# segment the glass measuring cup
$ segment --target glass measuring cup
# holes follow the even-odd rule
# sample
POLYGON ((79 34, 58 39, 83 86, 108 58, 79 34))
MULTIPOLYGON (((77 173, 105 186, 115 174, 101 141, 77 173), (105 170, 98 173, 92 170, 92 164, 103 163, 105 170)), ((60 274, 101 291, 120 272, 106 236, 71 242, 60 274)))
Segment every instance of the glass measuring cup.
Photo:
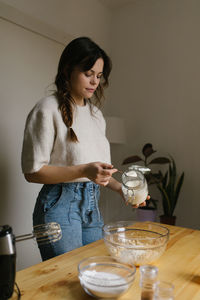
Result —
POLYGON ((174 298, 174 285, 172 283, 163 281, 158 281, 156 284, 155 292, 153 300, 173 300, 174 298))
POLYGON ((150 169, 146 167, 135 165, 133 165, 129 167, 127 171, 125 171, 122 175, 122 189, 126 202, 131 204, 132 205, 138 205, 145 201, 148 195, 148 187, 144 174, 150 171, 150 169))

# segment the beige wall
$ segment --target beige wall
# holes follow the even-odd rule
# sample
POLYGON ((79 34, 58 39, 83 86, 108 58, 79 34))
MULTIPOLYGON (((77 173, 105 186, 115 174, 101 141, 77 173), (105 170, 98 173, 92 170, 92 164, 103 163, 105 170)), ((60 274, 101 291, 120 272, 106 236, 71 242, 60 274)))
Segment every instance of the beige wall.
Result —
POLYGON ((33 0, 0 0, 0 2, 5 3, 28 15, 29 15, 61 31, 71 35, 75 37, 88 35, 103 46, 107 50, 109 50, 110 30, 110 14, 112 13, 97 0, 58 0, 60 1, 52 0, 33 0))
POLYGON ((154 0, 140 0, 114 13, 112 21, 112 36, 111 43, 112 47, 113 71, 111 91, 111 100, 108 104, 107 111, 110 115, 115 114, 124 118, 126 122, 128 141, 127 145, 117 147, 113 156, 114 162, 118 163, 125 157, 133 154, 140 153, 142 146, 147 142, 151 142, 161 155, 171 154, 175 158, 179 172, 185 171, 185 180, 176 211, 178 225, 196 228, 200 228, 199 212, 200 206, 198 184, 199 186, 199 164, 200 142, 199 134, 200 122, 199 114, 200 108, 200 86, 199 82, 200 76, 200 2, 193 0, 170 0, 166 1, 154 0))
MULTIPOLYGON (((4 41, 1 45, 0 68, 1 95, 0 128, 1 144, 0 163, 1 167, 0 176, 1 195, 0 216, 0 223, 12 225, 15 235, 28 233, 32 231, 32 212, 36 196, 40 186, 27 183, 22 175, 20 164, 22 141, 25 122, 27 115, 30 110, 40 98, 44 96, 46 88, 53 82, 57 66, 57 62, 61 53, 63 46, 32 33, 14 25, 6 21, 0 19, 0 40, 4 41)), ((18 268, 22 268, 37 262, 40 258, 35 241, 20 242, 17 246, 17 258, 18 268)))

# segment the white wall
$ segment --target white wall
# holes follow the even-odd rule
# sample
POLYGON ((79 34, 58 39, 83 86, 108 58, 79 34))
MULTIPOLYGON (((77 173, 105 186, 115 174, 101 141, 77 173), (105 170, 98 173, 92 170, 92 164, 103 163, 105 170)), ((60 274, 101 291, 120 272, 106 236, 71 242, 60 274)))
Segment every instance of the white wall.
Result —
POLYGON ((107 50, 109 50, 110 30, 110 11, 103 6, 98 0, 58 0, 60 1, 52 0, 33 0, 1 0, 0 2, 5 3, 28 15, 37 19, 61 31, 69 34, 75 37, 88 35, 96 40, 95 41, 99 43, 107 50))
MULTIPOLYGON (((25 234, 32 231, 32 212, 40 185, 27 183, 22 175, 20 163, 23 133, 26 118, 28 113, 38 100, 47 94, 51 92, 53 80, 56 74, 58 61, 64 45, 51 39, 54 33, 55 39, 57 32, 65 33, 63 36, 66 43, 70 41, 73 36, 84 35, 91 36, 96 40, 101 41, 105 48, 109 48, 107 43, 108 27, 107 11, 95 1, 89 7, 82 7, 82 1, 60 1, 60 8, 57 7, 57 1, 47 1, 51 8, 48 15, 46 11, 45 1, 4 1, 4 2, 18 6, 18 11, 11 9, 2 2, 0 2, 1 8, 5 9, 6 18, 14 22, 19 22, 20 26, 14 24, 7 20, 0 18, 0 38, 1 42, 0 71, 0 78, 1 86, 0 93, 1 99, 0 122, 1 127, 0 134, 1 139, 0 162, 0 185, 1 189, 0 212, 0 224, 9 224, 13 229, 15 235, 25 234), (96 13, 100 21, 95 26, 91 26, 91 21, 96 13), (50 39, 40 35, 36 31, 41 28, 42 34, 50 34, 50 39), (59 20, 65 9, 65 19, 63 14, 62 22, 59 20), (91 15, 91 18, 86 18, 88 11, 91 15), (53 19, 53 20, 48 30, 48 23, 53 19), (53 4, 54 6, 54 18, 52 18, 51 11, 53 15, 53 4), (29 21, 29 16, 27 12, 32 15, 29 21), (57 26, 59 22, 62 29, 57 26), (31 32, 32 27, 36 32, 31 32), (81 9, 77 10, 79 4, 81 9), (42 18, 37 20, 36 16, 42 18), (29 29, 22 28, 23 25, 29 29), (26 9, 22 12, 21 8, 26 9), (70 9, 67 9, 69 4, 70 9)), ((31 240, 17 243, 17 269, 21 269, 41 261, 36 242, 31 240)), ((62 38, 62 34, 60 34, 58 39, 62 38)), ((92 1, 87 1, 89 6, 92 1)))
POLYGON ((107 112, 112 116, 114 108, 115 114, 125 119, 128 136, 128 144, 116 150, 113 157, 115 163, 120 165, 124 157, 141 153, 142 146, 147 142, 151 142, 161 155, 171 154, 175 158, 179 173, 185 170, 185 180, 176 211, 178 225, 196 228, 200 228, 199 213, 200 209, 199 192, 199 164, 200 142, 199 134, 200 122, 199 114, 200 108, 200 86, 199 82, 200 74, 200 2, 195 0, 170 0, 166 1, 154 0, 136 0, 133 4, 115 12, 112 21, 112 37, 111 41, 112 49, 111 53, 114 64, 111 89, 111 100, 107 105, 107 112))
MULTIPOLYGON (((29 111, 35 104, 37 100, 44 96, 46 87, 53 82, 57 66, 57 62, 61 53, 63 46, 18 27, 4 20, 0 20, 0 38, 3 43, 1 43, 1 54, 0 58, 1 106, 0 118, 1 130, 1 147, 0 162, 1 166, 0 179, 1 193, 0 224, 8 224, 12 226, 16 235, 32 232, 32 212, 37 192, 41 185, 28 184, 25 180, 21 172, 20 162, 23 132, 26 118, 29 111)), ((34 247, 36 251, 30 251, 34 241, 17 244, 17 256, 20 268, 21 268, 39 260, 39 256, 36 245, 34 247)))

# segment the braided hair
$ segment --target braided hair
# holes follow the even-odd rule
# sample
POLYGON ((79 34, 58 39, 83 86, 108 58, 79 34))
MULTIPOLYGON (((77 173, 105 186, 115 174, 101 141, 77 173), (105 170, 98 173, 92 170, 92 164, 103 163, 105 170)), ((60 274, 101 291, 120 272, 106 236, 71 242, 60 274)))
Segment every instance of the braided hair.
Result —
MULTIPOLYGON (((82 73, 83 72, 90 70, 97 60, 97 59, 102 58, 104 62, 103 72, 102 76, 103 80, 101 80, 97 88, 94 93, 95 105, 100 106, 101 104, 101 99, 104 95, 103 91, 106 86, 108 86, 108 78, 112 68, 110 59, 104 51, 94 42, 90 38, 86 37, 80 37, 73 40, 67 45, 62 54, 59 61, 57 73, 55 80, 55 84, 57 89, 55 93, 59 103, 59 108, 61 112, 63 120, 68 129, 68 134, 67 138, 73 142, 78 142, 78 139, 72 127, 73 121, 73 105, 75 103, 70 93, 70 83, 71 75, 74 69, 78 67, 82 73)), ((89 102, 91 105, 91 101, 89 98, 89 102)))

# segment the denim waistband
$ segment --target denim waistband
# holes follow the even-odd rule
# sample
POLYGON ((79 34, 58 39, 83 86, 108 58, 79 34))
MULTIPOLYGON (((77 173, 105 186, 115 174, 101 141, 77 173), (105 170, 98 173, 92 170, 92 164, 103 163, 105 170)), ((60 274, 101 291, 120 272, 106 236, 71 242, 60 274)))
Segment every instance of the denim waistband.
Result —
POLYGON ((88 188, 95 189, 95 190, 100 188, 99 185, 91 181, 86 181, 88 182, 74 182, 60 183, 60 185, 65 186, 70 186, 70 187, 75 189, 73 190, 76 190, 80 188, 88 188))

